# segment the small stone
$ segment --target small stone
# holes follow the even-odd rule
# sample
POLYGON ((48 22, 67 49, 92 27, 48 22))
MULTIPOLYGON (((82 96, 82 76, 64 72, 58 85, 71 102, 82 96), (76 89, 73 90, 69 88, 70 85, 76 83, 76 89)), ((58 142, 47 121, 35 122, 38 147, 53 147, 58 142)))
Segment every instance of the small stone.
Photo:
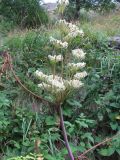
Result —
POLYGON ((117 49, 120 50, 120 35, 118 36, 110 37, 109 40, 109 46, 115 48, 113 49, 117 49))

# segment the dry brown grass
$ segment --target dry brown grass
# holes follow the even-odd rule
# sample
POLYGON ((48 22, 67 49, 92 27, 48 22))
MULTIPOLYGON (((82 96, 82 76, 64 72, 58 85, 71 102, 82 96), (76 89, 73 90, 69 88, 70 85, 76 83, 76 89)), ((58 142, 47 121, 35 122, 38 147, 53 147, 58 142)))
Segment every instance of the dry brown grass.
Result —
POLYGON ((105 15, 101 15, 97 16, 90 22, 83 24, 83 28, 85 26, 92 29, 92 30, 100 32, 106 35, 107 36, 120 35, 120 12, 115 12, 117 13, 112 13, 105 15))

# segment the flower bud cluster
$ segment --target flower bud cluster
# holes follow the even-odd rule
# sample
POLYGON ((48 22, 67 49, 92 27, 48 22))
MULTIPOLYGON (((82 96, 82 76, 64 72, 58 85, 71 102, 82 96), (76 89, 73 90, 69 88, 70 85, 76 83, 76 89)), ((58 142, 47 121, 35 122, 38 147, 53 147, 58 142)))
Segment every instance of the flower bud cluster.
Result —
POLYGON ((63 60, 63 56, 61 55, 53 55, 55 56, 48 55, 48 59, 52 62, 59 62, 63 60))
POLYGON ((72 55, 78 59, 84 59, 86 54, 82 49, 75 49, 73 50, 72 51, 72 55))
POLYGON ((81 80, 81 79, 86 77, 87 76, 87 72, 85 71, 81 72, 79 72, 74 75, 74 79, 81 80))
POLYGON ((47 78, 47 75, 46 75, 41 71, 36 70, 35 75, 37 77, 41 80, 43 80, 47 78))
POLYGON ((62 48, 68 48, 68 43, 67 42, 63 42, 60 40, 58 40, 54 38, 51 36, 50 38, 50 42, 55 45, 57 45, 62 48))
POLYGON ((79 80, 75 79, 70 79, 72 80, 65 80, 64 82, 66 87, 70 89, 72 88, 73 89, 77 89, 81 87, 82 85, 83 87, 83 83, 79 80))
POLYGON ((71 86, 75 89, 79 88, 84 85, 83 84, 81 81, 74 79, 72 80, 70 80, 70 86, 71 86))
POLYGON ((77 63, 68 63, 68 66, 67 64, 68 68, 70 68, 74 70, 78 70, 84 67, 85 67, 86 63, 84 62, 81 62, 77 63))

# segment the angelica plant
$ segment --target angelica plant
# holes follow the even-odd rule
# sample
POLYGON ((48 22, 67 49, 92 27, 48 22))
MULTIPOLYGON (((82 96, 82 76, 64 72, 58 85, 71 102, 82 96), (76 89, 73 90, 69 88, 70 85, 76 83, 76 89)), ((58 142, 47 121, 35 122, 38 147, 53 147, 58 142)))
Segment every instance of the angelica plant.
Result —
POLYGON ((45 91, 54 97, 54 102, 56 105, 57 110, 59 110, 60 117, 61 123, 61 127, 63 131, 64 139, 68 150, 69 156, 71 160, 75 160, 71 150, 68 142, 66 130, 65 129, 63 117, 62 110, 61 106, 63 103, 67 98, 69 96, 74 92, 79 89, 84 85, 82 81, 82 79, 86 77, 87 76, 87 72, 83 70, 86 65, 84 61, 86 53, 82 50, 83 49, 78 48, 71 50, 69 48, 69 42, 65 41, 64 42, 65 38, 66 37, 73 38, 77 35, 78 36, 83 36, 84 32, 81 30, 75 25, 71 23, 69 23, 64 20, 60 20, 59 24, 61 24, 61 23, 67 27, 69 31, 66 36, 61 38, 63 40, 59 40, 53 37, 50 37, 50 43, 53 47, 53 52, 45 58, 49 59, 48 60, 48 63, 51 69, 51 73, 49 70, 49 74, 45 74, 40 70, 35 71, 35 75, 39 78, 40 82, 38 85, 39 88, 45 91), (72 34, 76 29, 77 31, 75 35, 71 36, 72 34), (60 50, 62 51, 60 55, 60 50))

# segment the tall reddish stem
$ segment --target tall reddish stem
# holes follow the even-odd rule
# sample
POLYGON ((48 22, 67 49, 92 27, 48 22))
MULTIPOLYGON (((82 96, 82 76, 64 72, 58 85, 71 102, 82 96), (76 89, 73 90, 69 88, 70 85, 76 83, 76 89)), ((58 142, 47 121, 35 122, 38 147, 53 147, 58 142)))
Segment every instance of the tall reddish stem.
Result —
POLYGON ((69 144, 67 135, 64 123, 63 114, 62 110, 61 105, 59 105, 59 109, 60 119, 61 126, 63 134, 66 147, 68 151, 68 153, 70 160, 75 160, 73 155, 72 152, 72 151, 69 144))

